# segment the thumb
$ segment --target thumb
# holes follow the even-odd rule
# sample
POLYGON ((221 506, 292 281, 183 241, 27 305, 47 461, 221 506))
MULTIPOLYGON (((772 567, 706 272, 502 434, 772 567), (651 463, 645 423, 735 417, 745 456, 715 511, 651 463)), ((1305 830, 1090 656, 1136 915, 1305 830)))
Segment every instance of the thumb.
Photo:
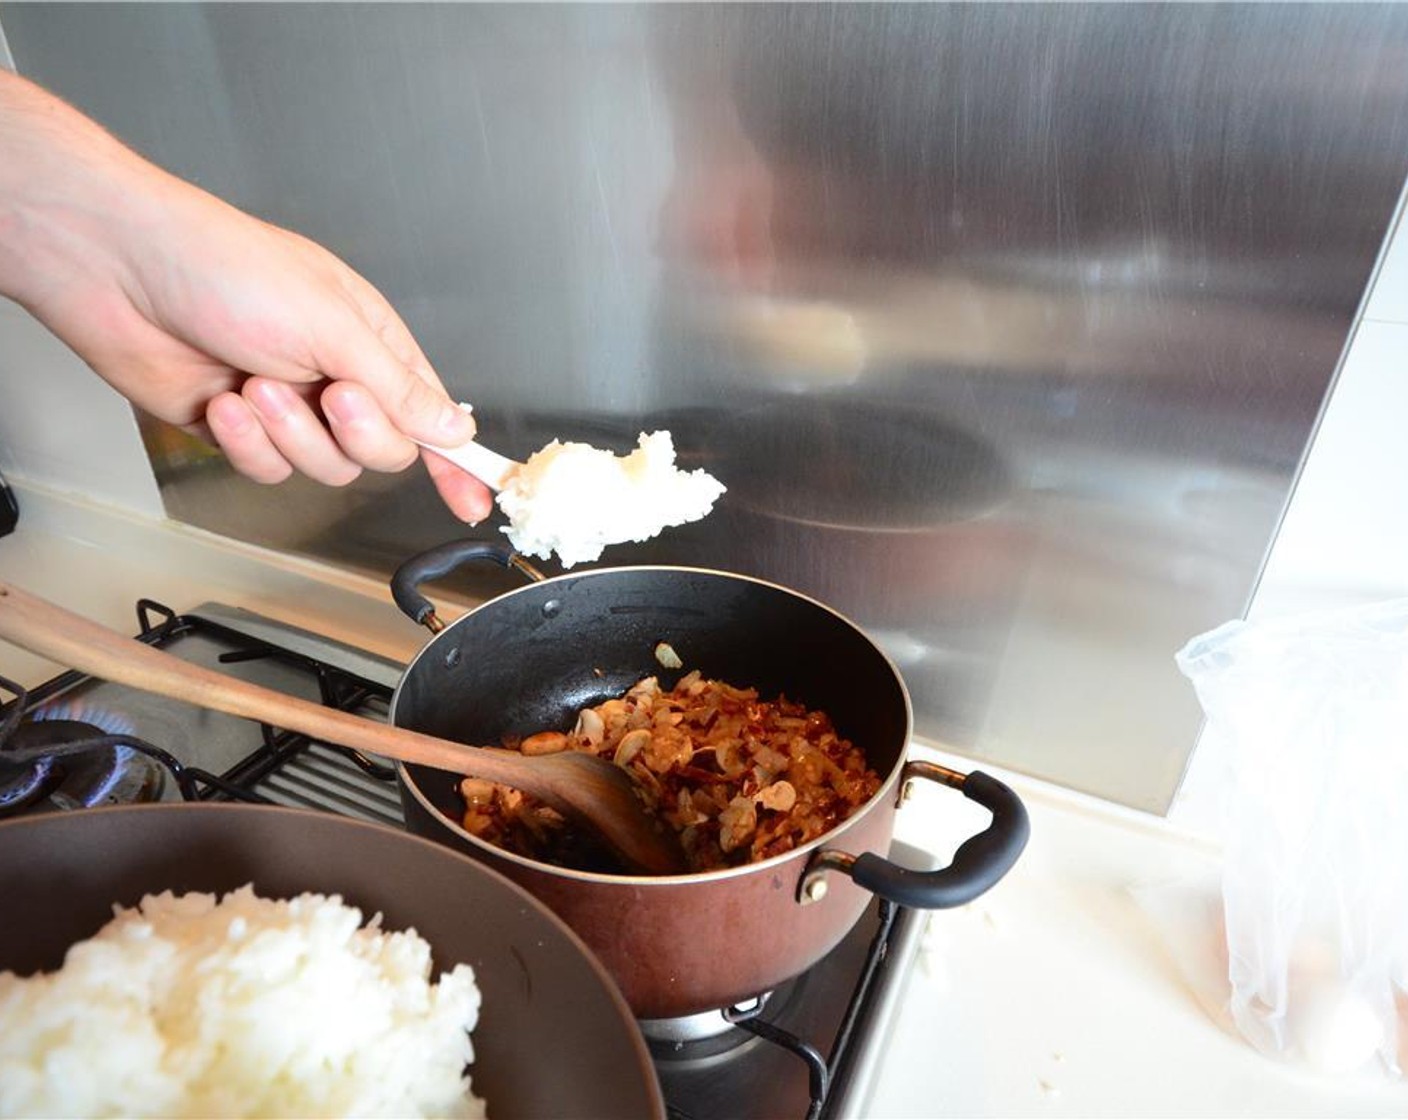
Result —
POLYGON ((475 437, 476 427, 472 414, 452 401, 439 382, 422 377, 396 356, 381 338, 364 323, 354 319, 354 325, 340 324, 339 329, 325 332, 318 372, 329 378, 356 382, 368 390, 395 428, 410 438, 437 446, 457 447, 475 437))

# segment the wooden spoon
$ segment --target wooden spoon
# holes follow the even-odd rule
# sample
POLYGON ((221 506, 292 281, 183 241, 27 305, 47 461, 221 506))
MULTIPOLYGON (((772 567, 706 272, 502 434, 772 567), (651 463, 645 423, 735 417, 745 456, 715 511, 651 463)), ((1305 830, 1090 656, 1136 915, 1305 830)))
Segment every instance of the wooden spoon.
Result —
POLYGON ((653 874, 679 873, 686 869, 677 836, 645 811, 628 774, 608 760, 576 750, 531 757, 506 749, 466 746, 328 708, 198 666, 109 629, 0 580, 0 636, 22 648, 94 676, 236 716, 254 719, 338 745, 501 783, 534 795, 580 826, 594 830, 633 869, 653 874))

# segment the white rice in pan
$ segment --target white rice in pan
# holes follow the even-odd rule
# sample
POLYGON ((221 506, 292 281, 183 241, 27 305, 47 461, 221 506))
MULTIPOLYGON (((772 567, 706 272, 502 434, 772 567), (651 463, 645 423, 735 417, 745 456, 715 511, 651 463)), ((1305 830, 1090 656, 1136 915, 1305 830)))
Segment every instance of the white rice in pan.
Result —
POLYGON ((430 945, 413 931, 388 932, 337 897, 306 894, 284 902, 259 898, 248 885, 219 899, 207 894, 147 896, 136 909, 122 910, 95 936, 71 947, 60 971, 23 978, 0 971, 0 1116, 371 1117, 484 1117, 484 1103, 471 1094, 467 1071, 481 998, 470 966, 461 964, 432 984, 430 945))

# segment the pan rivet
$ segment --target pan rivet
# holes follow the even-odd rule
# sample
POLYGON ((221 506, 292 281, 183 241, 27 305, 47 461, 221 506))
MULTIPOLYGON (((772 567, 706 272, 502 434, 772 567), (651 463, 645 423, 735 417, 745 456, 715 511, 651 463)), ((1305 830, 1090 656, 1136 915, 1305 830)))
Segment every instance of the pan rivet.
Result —
POLYGON ((448 668, 455 668, 460 663, 462 656, 462 650, 458 647, 454 647, 448 651, 445 657, 445 663, 448 668))
POLYGON ((548 618, 554 617, 561 611, 562 605, 559 599, 550 599, 542 605, 541 611, 544 616, 548 618))
POLYGON ((807 902, 818 902, 826 896, 828 889, 827 882, 823 878, 817 877, 807 882, 804 887, 804 894, 807 902))

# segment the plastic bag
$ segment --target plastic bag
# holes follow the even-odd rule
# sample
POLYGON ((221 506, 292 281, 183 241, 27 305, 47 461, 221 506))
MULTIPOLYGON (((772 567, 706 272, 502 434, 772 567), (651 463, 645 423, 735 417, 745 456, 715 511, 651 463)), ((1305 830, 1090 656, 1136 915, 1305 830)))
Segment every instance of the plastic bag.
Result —
POLYGON ((1240 1033, 1265 1054, 1328 1072, 1345 1073, 1375 1067, 1401 1077, 1399 1009, 1408 1009, 1408 599, 1258 623, 1232 622, 1193 640, 1176 656, 1178 667, 1192 682, 1207 719, 1200 748, 1222 764, 1222 884, 1232 1019, 1240 1033))

